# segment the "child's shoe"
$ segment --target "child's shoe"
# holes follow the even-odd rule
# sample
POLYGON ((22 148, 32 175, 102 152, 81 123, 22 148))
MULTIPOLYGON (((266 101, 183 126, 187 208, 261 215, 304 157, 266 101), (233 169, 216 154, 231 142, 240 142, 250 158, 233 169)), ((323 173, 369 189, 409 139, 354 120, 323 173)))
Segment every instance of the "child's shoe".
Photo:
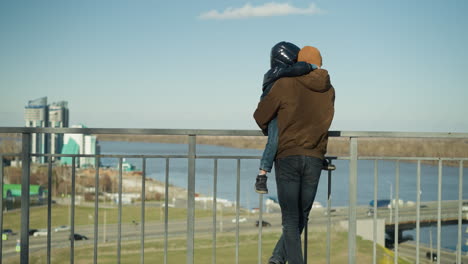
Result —
POLYGON ((255 191, 258 193, 262 194, 266 194, 268 193, 267 184, 267 176, 265 175, 257 175, 255 186, 255 191))
POLYGON ((322 166, 322 170, 332 171, 336 169, 336 166, 334 164, 330 164, 327 159, 324 159, 323 162, 322 166))

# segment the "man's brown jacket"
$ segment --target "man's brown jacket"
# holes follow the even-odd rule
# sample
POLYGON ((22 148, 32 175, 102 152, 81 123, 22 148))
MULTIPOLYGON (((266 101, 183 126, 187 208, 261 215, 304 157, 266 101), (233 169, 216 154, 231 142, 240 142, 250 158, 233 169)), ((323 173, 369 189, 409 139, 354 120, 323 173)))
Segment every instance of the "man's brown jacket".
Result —
POLYGON ((277 154, 276 158, 297 155, 302 155, 315 157, 323 159, 327 149, 328 137, 328 133, 334 114, 334 109, 335 91, 330 82, 330 78, 328 72, 323 69, 317 69, 305 75, 296 77, 281 78, 276 82, 267 96, 259 103, 254 115, 256 122, 263 131, 266 131, 269 122, 276 117, 278 122, 279 142, 277 154))

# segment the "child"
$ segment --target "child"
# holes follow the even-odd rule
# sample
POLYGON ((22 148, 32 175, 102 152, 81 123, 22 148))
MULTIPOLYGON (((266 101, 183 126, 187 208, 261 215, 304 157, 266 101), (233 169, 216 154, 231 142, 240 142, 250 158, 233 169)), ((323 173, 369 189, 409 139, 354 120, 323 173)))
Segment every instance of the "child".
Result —
MULTIPOLYGON (((275 81, 283 77, 293 77, 307 74, 313 70, 319 68, 315 65, 304 62, 297 62, 297 59, 300 48, 291 43, 282 41, 274 46, 271 51, 271 69, 265 73, 262 88, 263 92, 260 99, 262 100, 270 91, 275 81)), ((268 123, 268 130, 262 132, 266 135, 268 135, 267 143, 264 150, 260 164, 260 171, 257 176, 255 186, 256 192, 264 194, 268 193, 267 184, 267 173, 271 171, 278 147, 278 127, 276 117, 268 123)))

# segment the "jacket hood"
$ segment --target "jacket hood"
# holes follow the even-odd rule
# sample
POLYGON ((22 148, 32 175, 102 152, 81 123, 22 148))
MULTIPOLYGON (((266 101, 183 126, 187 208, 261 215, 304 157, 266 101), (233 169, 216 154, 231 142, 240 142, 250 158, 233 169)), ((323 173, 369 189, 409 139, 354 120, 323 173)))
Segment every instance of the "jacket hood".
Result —
POLYGON ((298 61, 303 61, 312 64, 314 64, 320 67, 322 66, 322 57, 319 50, 317 48, 310 46, 305 46, 299 51, 298 56, 298 61))
POLYGON ((278 43, 271 49, 271 54, 270 58, 271 68, 278 67, 285 67, 293 64, 298 61, 297 60, 300 49, 299 47, 293 44, 288 42, 283 41, 278 43))
POLYGON ((308 74, 302 76, 296 77, 295 78, 301 85, 302 86, 312 91, 317 92, 323 93, 326 92, 332 88, 333 88, 330 81, 330 77, 327 70, 323 69, 318 69, 313 71, 308 74))

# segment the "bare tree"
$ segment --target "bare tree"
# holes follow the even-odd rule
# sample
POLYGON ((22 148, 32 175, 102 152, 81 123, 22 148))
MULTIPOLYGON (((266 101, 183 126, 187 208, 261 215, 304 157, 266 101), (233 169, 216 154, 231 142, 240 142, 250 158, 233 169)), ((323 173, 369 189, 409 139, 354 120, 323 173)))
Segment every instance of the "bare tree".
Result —
MULTIPOLYGON (((17 141, 13 140, 4 140, 0 141, 0 153, 19 153, 21 150, 21 143, 17 141)), ((15 158, 11 156, 5 156, 4 158, 7 160, 11 160, 15 158)))
POLYGON ((14 184, 21 184, 21 174, 22 176, 21 168, 9 167, 5 167, 4 169, 5 183, 14 184))
POLYGON ((107 174, 105 174, 100 180, 100 184, 102 191, 107 192, 111 192, 112 190, 112 181, 109 175, 107 174))
POLYGON ((69 181, 71 178, 71 169, 69 166, 65 165, 59 165, 61 166, 56 166, 54 170, 55 174, 53 174, 53 180, 55 187, 55 195, 58 195, 59 193, 64 194, 68 194, 69 192, 70 185, 69 181))

